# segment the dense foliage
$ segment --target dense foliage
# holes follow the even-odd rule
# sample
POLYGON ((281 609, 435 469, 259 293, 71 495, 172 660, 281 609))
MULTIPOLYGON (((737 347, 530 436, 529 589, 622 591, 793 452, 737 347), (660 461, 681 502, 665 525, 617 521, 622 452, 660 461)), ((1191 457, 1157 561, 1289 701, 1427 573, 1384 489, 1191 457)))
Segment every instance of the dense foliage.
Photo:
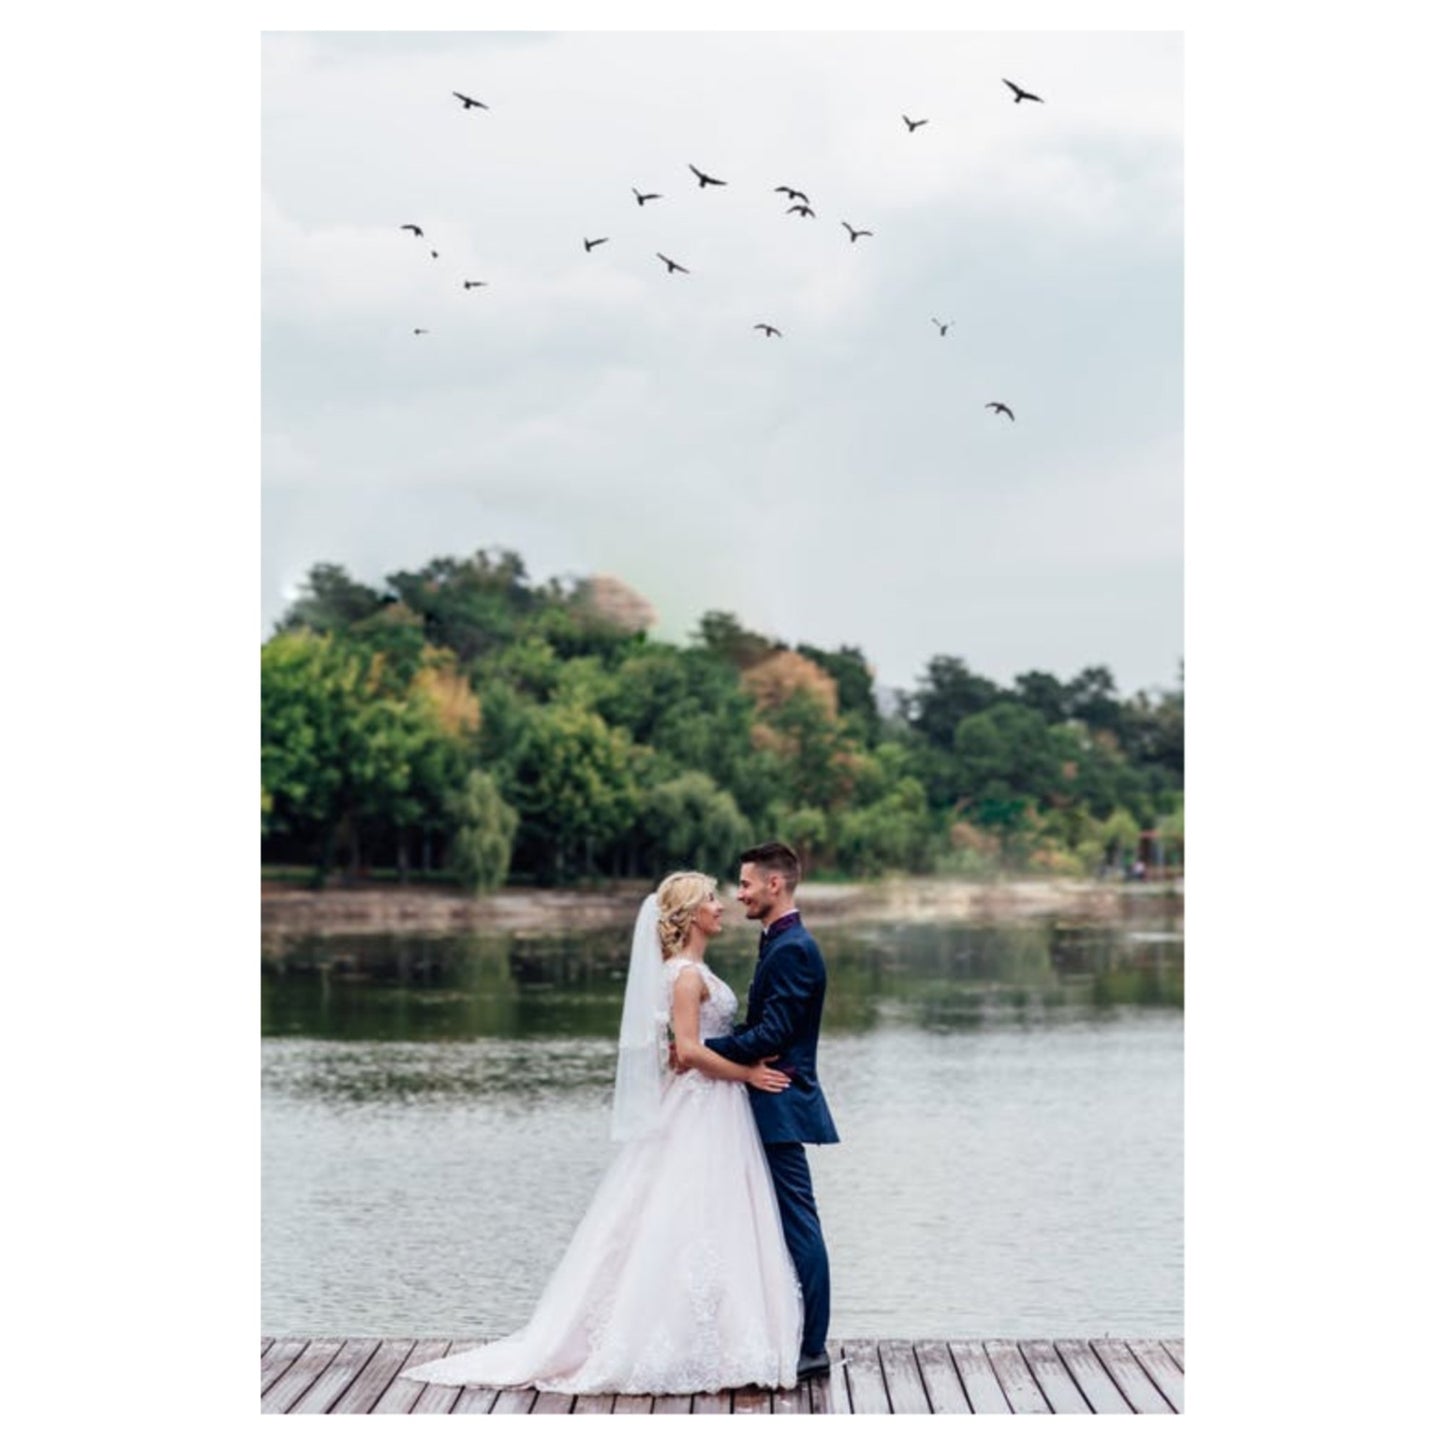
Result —
POLYGON ((1130 863, 1148 829, 1152 856, 1183 860, 1183 689, 1120 698, 1108 668, 1094 665, 1067 681, 1033 670, 1005 686, 971 671, 960 656, 934 656, 915 691, 880 707, 868 661, 856 647, 794 646, 752 632, 730 613, 708 613, 685 648, 649 638, 647 604, 614 579, 531 585, 516 554, 483 552, 392 575, 379 591, 321 563, 262 651, 262 861, 311 865, 321 879, 335 867, 446 870, 465 887, 486 889, 510 878, 550 882, 602 876, 653 876, 682 865, 730 874, 739 848, 772 835, 791 841, 811 871, 858 877, 890 872, 1097 871, 1130 863))

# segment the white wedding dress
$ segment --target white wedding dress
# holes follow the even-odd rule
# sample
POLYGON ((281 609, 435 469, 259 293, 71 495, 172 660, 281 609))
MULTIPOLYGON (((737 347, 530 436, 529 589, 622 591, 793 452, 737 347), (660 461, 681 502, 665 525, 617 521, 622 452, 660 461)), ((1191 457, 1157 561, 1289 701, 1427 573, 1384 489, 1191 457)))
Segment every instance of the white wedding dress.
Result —
MULTIPOLYGON (((666 1079, 658 1130, 621 1146, 524 1329, 502 1340, 408 1369, 404 1378, 441 1384, 524 1385, 562 1393, 701 1394, 749 1384, 789 1388, 795 1384, 802 1322, 801 1293, 785 1241, 768 1167, 744 1084, 710 1078, 694 1069, 666 1079)), ((705 966, 680 959, 666 965, 668 993, 683 967, 698 967, 708 992, 700 1010, 700 1038, 730 1032, 738 1003, 732 990, 705 966)))

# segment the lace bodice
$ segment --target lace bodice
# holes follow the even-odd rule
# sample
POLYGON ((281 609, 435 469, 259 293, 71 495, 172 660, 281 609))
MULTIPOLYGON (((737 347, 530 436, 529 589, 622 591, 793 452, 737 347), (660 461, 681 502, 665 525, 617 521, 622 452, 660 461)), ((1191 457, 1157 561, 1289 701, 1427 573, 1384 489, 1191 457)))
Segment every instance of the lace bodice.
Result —
POLYGON ((671 990, 682 970, 687 967, 696 967, 707 989, 707 997, 701 1000, 699 1014, 699 1036, 702 1040, 730 1032, 737 1012, 738 1001, 734 991, 705 964, 682 958, 677 958, 666 962, 670 998, 671 990))

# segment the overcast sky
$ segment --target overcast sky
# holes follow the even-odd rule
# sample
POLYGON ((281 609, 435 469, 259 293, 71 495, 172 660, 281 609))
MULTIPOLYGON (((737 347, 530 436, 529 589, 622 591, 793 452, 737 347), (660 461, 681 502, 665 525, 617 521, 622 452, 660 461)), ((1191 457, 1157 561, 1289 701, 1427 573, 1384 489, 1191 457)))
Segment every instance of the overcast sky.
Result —
POLYGON ((1123 691, 1173 685, 1182 654, 1183 43, 1172 34, 400 33, 270 34, 263 40, 263 637, 314 562, 337 561, 365 581, 485 547, 519 551, 533 578, 615 573, 652 601, 662 637, 684 641, 703 612, 718 608, 783 641, 863 648, 882 686, 912 687, 930 656, 948 652, 1002 682, 1035 667, 1067 676, 1094 662, 1110 666, 1123 691), (780 184, 806 191, 817 216, 788 215, 780 184), (1004 75, 1044 98, 1014 104, 1004 75), (688 162, 729 184, 700 190, 688 162), (841 221, 875 232, 851 244, 841 221), (667 275, 659 251, 692 272, 667 275), (490 107, 464 111, 453 89, 490 107), (639 208, 631 187, 663 196, 639 208), (1016 422, 984 409, 1004 400, 1016 422))

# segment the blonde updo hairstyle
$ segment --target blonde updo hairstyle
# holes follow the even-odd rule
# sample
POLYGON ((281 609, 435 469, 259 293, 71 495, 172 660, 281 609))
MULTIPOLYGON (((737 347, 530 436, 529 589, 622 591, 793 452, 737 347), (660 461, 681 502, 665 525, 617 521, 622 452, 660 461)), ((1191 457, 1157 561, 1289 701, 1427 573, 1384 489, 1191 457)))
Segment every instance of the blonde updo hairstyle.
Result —
POLYGON ((658 929, 664 959, 671 958, 679 952, 687 940, 694 916, 709 894, 716 891, 716 879, 698 872, 680 871, 669 875, 658 885, 657 896, 659 915, 658 929))

